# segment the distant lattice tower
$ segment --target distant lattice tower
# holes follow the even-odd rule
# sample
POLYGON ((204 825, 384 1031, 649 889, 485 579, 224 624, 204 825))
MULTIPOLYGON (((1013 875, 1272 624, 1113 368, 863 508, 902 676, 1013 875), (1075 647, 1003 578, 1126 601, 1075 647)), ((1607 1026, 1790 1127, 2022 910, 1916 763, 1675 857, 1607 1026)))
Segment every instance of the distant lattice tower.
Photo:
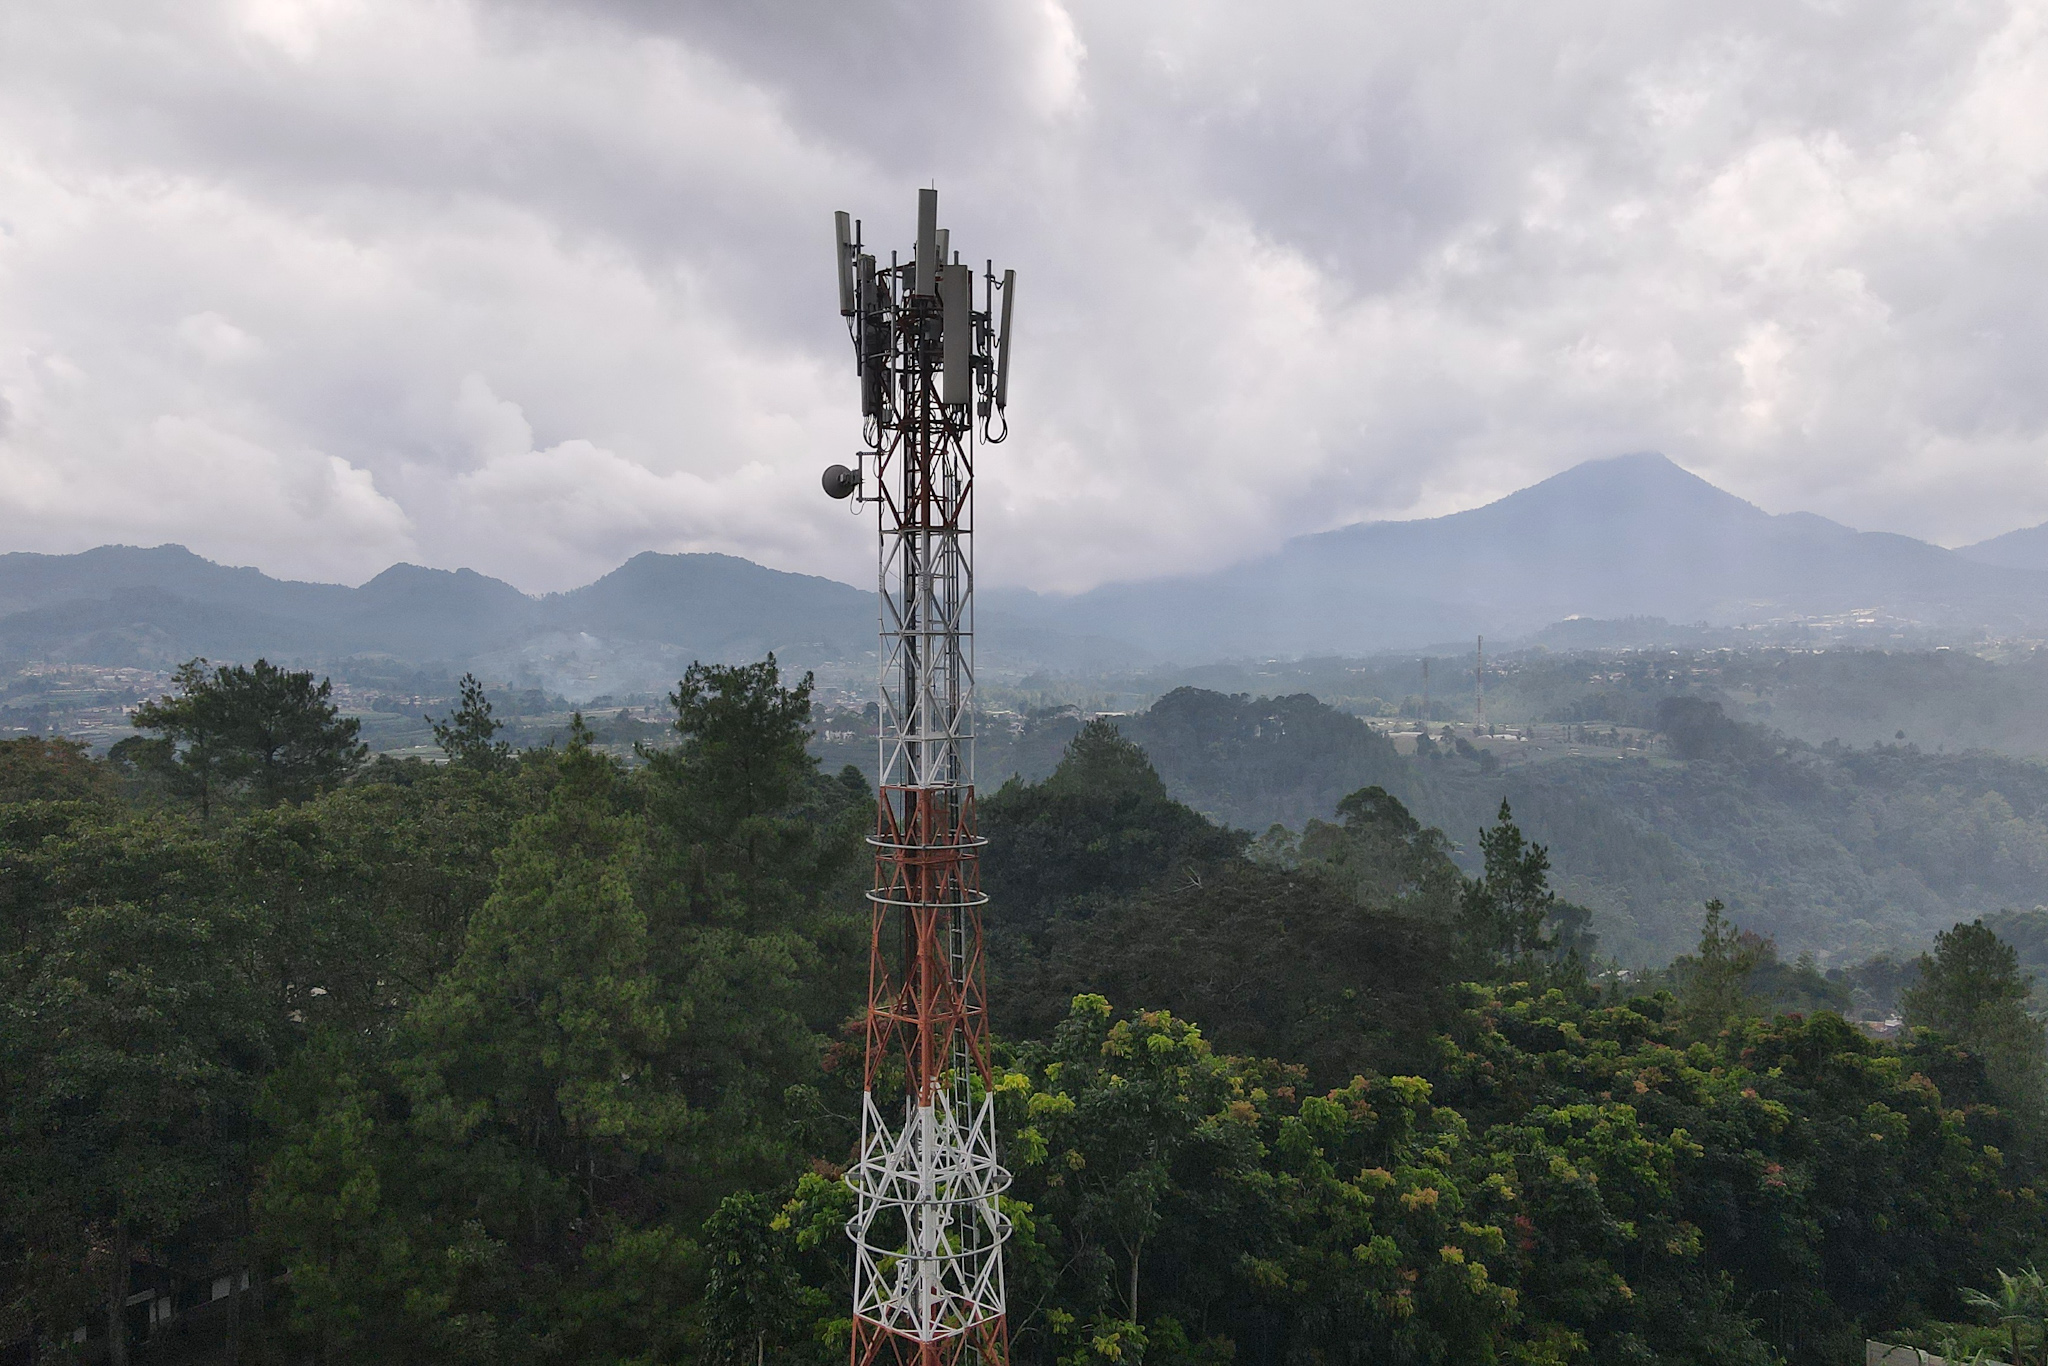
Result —
POLYGON ((1002 1248, 1011 1226, 998 1201, 1010 1178, 998 1161, 987 1040, 977 832, 973 778, 973 481, 976 444, 1004 439, 1014 273, 960 264, 937 220, 937 191, 920 190, 916 245, 909 261, 868 253, 847 213, 835 216, 839 299, 854 342, 867 450, 823 476, 826 492, 878 508, 881 622, 880 753, 865 1063, 859 1154, 846 1176, 857 1205, 847 1228, 853 1247, 853 1363, 1007 1363, 1008 1352, 1002 1248))
POLYGON ((1481 732, 1487 731, 1485 712, 1483 647, 1483 635, 1476 637, 1475 656, 1475 699, 1476 729, 1481 732))

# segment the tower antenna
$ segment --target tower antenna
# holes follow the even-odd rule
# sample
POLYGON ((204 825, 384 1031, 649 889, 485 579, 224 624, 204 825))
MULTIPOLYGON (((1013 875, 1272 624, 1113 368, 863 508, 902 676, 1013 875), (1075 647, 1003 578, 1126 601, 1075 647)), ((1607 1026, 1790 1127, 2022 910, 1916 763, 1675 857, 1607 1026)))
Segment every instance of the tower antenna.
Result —
POLYGON ((853 1245, 852 1366, 1006 1365, 1008 1350, 1002 1249, 1012 1226, 998 1203, 1011 1178, 998 1161, 986 1015, 975 791, 973 779, 973 480, 976 446, 1003 440, 1007 389, 1013 272, 985 271, 978 294, 971 267, 951 260, 950 232, 938 226, 937 190, 920 189, 914 252, 885 264, 848 236, 846 214, 835 217, 840 298, 855 349, 866 450, 823 475, 826 493, 878 507, 880 604, 879 763, 865 1060, 859 1153, 845 1177, 856 1199, 847 1231, 853 1245))

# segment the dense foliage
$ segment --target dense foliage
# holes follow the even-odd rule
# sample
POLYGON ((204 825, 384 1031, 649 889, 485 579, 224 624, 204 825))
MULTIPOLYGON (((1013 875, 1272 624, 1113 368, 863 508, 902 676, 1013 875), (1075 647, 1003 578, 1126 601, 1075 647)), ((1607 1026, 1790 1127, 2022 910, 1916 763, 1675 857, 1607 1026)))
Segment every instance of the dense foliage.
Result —
MULTIPOLYGON (((1922 942, 1955 922, 2048 905, 2048 764, 1979 751, 1935 754, 1907 740, 1864 746, 1800 741, 1746 720, 1708 695, 1679 692, 1742 665, 1747 657, 1717 658, 1712 671, 1663 660, 1626 660, 1631 690, 1616 716, 1644 729, 1627 747, 1570 755, 1548 750, 1503 767, 1465 734, 1453 734, 1408 759, 1364 722, 1306 695, 1264 699, 1181 687, 1117 724, 1150 756, 1171 797, 1224 822, 1262 831, 1277 821, 1300 833, 1352 791, 1379 785, 1422 821, 1454 836, 1458 864, 1474 873, 1484 856, 1474 837, 1507 798, 1526 832, 1550 849, 1556 890, 1590 910, 1607 953, 1633 965, 1662 962, 1690 946, 1702 903, 1718 897, 1747 925, 1796 953, 1833 954, 1833 967, 1922 942)), ((1083 723, 1068 713, 1048 713, 983 746, 984 770, 1044 777, 1083 723)), ((1522 662, 1522 672, 1544 678, 1565 668, 1536 659, 1522 662)), ((1802 677, 1826 656, 1781 660, 1802 677)), ((1587 685, 1583 659, 1561 681, 1587 685)), ((1545 719, 1578 715, 1560 701, 1545 719)))
MULTIPOLYGON (((844 1031, 865 991, 867 784, 807 757, 808 680, 788 686, 774 664, 692 668, 670 698, 671 733, 629 762, 600 751, 580 719, 556 748, 510 751, 479 687, 436 725, 449 762, 361 762, 326 697, 306 675, 188 671, 181 691, 141 717, 154 749, 101 761, 58 739, 0 744, 0 1340, 37 1359, 556 1363, 843 1361, 849 1329, 845 1223, 858 1038, 844 1031), (316 738, 327 759, 262 776, 262 727, 316 738)), ((1388 786, 1361 783, 1300 824, 1252 839, 1175 802, 1139 744, 1100 721, 1077 729, 1054 772, 985 797, 997 1104, 1015 1229, 1007 1261, 1015 1359, 1043 1363, 1837 1362, 1866 1334, 1936 1335, 1972 1312, 1963 1287, 1994 1287, 2048 1250, 2040 1187, 2043 1049, 2017 956, 1990 922, 1951 930, 1899 985, 1912 1028, 1900 1042, 1873 1040, 1826 1007, 1841 988, 1709 907, 1694 950, 1652 980, 1602 974, 1583 911, 1554 892, 1548 852, 1495 795, 1470 872, 1388 786)))
POLYGON ((1681 728, 1690 762, 1672 763, 1649 758, 1565 758, 1511 768, 1492 778, 1453 763, 1427 765, 1413 796, 1419 811, 1453 830, 1474 828, 1504 793, 1534 833, 1561 853, 1561 889, 1601 910, 1600 930, 1614 951, 1633 961, 1656 961, 1684 948, 1692 914, 1703 900, 1719 895, 1746 922, 1797 949, 1830 949, 1852 959, 1925 938, 1950 923, 2048 899, 2048 766, 1986 754, 1934 755, 1903 744, 1864 749, 1806 746, 1722 720, 1723 729, 1695 718, 1681 728))

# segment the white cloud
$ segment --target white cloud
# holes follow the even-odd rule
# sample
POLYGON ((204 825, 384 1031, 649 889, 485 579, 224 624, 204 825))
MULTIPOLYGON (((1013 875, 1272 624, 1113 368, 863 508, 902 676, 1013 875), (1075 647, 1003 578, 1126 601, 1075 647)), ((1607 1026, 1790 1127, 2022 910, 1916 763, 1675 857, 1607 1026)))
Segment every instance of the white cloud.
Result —
POLYGON ((179 339, 194 353, 207 362, 225 365, 249 359, 261 354, 264 348, 260 339, 252 336, 218 313, 208 310, 186 316, 177 323, 175 330, 179 339))
POLYGON ((1055 588, 1224 563, 1340 521, 1465 507, 1592 456, 1657 447, 1757 502, 1955 542, 2048 518, 2048 288, 2037 265, 2048 209, 2048 5, 1983 4, 1434 6, 1010 0, 931 10, 916 54, 871 5, 222 0, 170 8, 32 0, 0 12, 0 503, 19 549, 167 538, 284 573, 363 579, 396 557, 481 568, 534 590, 572 586, 642 549, 722 549, 788 568, 864 578, 870 534, 817 492, 815 472, 857 443, 852 381, 821 246, 827 212, 848 207, 884 242, 908 232, 913 187, 936 178, 958 242, 1023 276, 1012 440, 982 461, 985 576, 1055 588))

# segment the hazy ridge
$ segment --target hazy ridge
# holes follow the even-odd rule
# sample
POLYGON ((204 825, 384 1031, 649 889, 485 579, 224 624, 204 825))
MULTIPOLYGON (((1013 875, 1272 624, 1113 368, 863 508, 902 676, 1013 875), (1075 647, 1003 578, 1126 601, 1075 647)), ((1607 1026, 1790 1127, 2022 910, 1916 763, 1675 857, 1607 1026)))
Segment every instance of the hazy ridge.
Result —
MULTIPOLYGON (((1567 619, 1654 619, 1719 628, 1776 627, 1848 616, 1934 638, 2022 634, 2048 627, 2048 533, 2037 527, 1954 552, 1898 535, 1857 531, 1806 513, 1771 515, 1652 454, 1593 460, 1486 506, 1434 519, 1360 524, 1288 542, 1270 555, 1208 574, 1105 586, 1072 598, 985 589, 979 643, 984 664, 1004 670, 1122 668, 1259 656, 1363 654, 1485 634, 1499 640, 1531 636, 1567 619)), ((368 656, 545 687, 573 698, 662 688, 692 659, 733 661, 775 651, 790 665, 860 675, 874 656, 875 607, 866 589, 717 554, 639 554, 602 579, 568 592, 536 598, 480 573, 396 565, 359 587, 286 581, 165 547, 107 546, 73 555, 0 555, 0 661, 162 666, 195 655, 241 660, 266 655, 315 665, 368 656)))

